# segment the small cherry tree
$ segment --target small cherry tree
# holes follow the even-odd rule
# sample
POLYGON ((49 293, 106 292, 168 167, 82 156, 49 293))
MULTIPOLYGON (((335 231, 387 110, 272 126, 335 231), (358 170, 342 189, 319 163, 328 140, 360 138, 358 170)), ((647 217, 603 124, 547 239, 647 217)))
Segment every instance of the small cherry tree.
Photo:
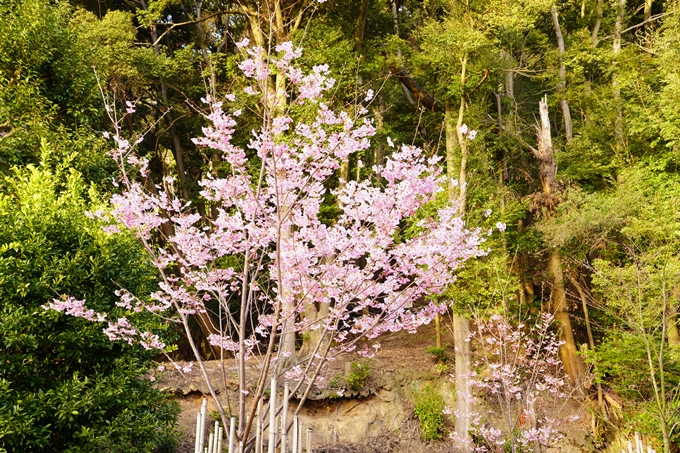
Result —
MULTIPOLYGON (((295 62, 302 52, 290 43, 281 44, 271 53, 239 43, 248 56, 239 66, 251 84, 243 92, 257 98, 263 124, 253 132, 247 151, 232 142, 240 110, 227 111, 223 102, 209 98, 209 125, 195 142, 221 154, 228 170, 219 176, 208 174, 201 182, 203 198, 215 214, 207 221, 174 195, 169 179, 152 192, 147 191, 134 173, 146 174, 147 161, 133 153, 134 145, 123 138, 118 127, 113 138, 118 145, 112 154, 120 169, 122 193, 112 197, 114 222, 107 227, 112 233, 123 227, 132 232, 150 255, 162 278, 149 303, 121 290, 119 305, 131 313, 146 310, 183 326, 198 365, 226 426, 227 414, 215 391, 189 328, 189 318, 200 315, 210 320, 214 333, 207 339, 236 365, 239 387, 237 438, 245 445, 252 441, 251 428, 259 401, 271 376, 291 381, 292 393, 304 401, 313 386, 321 386, 320 370, 335 355, 352 351, 370 356, 379 346, 375 338, 386 332, 413 331, 447 308, 426 299, 454 282, 454 272, 466 259, 481 255, 479 234, 466 230, 454 207, 445 207, 417 224, 419 233, 405 240, 399 233, 405 221, 445 186, 435 157, 427 159, 417 147, 403 146, 380 167, 373 168, 382 183, 347 181, 334 192, 341 212, 333 222, 322 222, 319 211, 327 193, 327 181, 351 155, 368 148, 374 128, 363 107, 334 112, 322 98, 333 85, 326 66, 316 66, 306 75, 295 62), (303 333, 316 340, 304 348, 304 355, 295 349, 295 338, 303 333), (280 90, 281 79, 289 83, 285 91, 280 90), (208 314, 207 304, 217 308, 208 314), (365 340, 375 340, 370 349, 365 340)), ((86 308, 84 301, 55 300, 50 307, 106 324, 109 338, 141 343, 148 348, 165 348, 157 336, 136 330, 127 316, 114 319, 86 308)), ((225 102, 237 102, 235 95, 227 95, 225 102)))
POLYGON ((512 326, 508 319, 500 315, 493 315, 487 320, 478 320, 471 338, 476 343, 476 356, 475 365, 478 371, 471 376, 471 385, 492 404, 489 413, 498 413, 500 425, 491 421, 489 417, 482 417, 479 412, 474 412, 472 424, 474 433, 486 443, 477 447, 477 451, 509 451, 513 453, 528 451, 539 453, 561 437, 558 428, 559 424, 572 421, 576 418, 558 415, 555 407, 567 397, 568 388, 559 356, 560 341, 551 329, 554 319, 552 315, 544 313, 530 329, 522 323, 512 326))

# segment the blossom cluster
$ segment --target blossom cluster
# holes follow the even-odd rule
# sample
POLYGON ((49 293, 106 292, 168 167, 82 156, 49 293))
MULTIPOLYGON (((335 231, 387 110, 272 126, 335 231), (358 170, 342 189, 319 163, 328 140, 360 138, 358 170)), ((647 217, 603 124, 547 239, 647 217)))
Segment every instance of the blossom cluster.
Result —
MULTIPOLYGON (((163 278, 150 303, 141 302, 121 291, 119 306, 135 312, 143 309, 186 324, 187 316, 207 313, 206 303, 221 307, 223 316, 214 322, 221 332, 209 336, 209 342, 237 358, 247 358, 270 337, 320 331, 329 348, 312 356, 309 363, 321 363, 331 355, 356 349, 357 338, 375 339, 384 332, 413 331, 447 309, 445 305, 427 301, 427 295, 439 293, 455 281, 455 271, 468 259, 482 255, 480 232, 467 230, 454 205, 441 208, 420 222, 417 235, 405 239, 399 234, 404 222, 446 186, 436 157, 429 158, 416 146, 400 146, 378 167, 373 168, 377 180, 349 181, 329 194, 328 181, 351 156, 368 149, 375 130, 371 120, 357 115, 357 110, 332 110, 323 98, 334 82, 326 65, 315 66, 307 73, 295 64, 303 51, 289 43, 278 44, 275 56, 244 41, 237 44, 248 56, 239 66, 251 85, 244 92, 257 98, 264 112, 261 126, 252 132, 247 151, 234 143, 240 109, 229 113, 224 102, 206 97, 211 112, 205 116, 209 123, 195 143, 220 155, 229 171, 219 175, 208 174, 200 181, 202 201, 213 207, 214 215, 207 220, 161 185, 151 194, 134 178, 128 176, 131 164, 139 171, 141 161, 131 156, 132 145, 116 135, 117 150, 112 153, 121 168, 122 192, 111 199, 116 226, 130 230, 143 243, 163 278), (322 222, 321 207, 330 194, 335 196, 340 213, 332 222, 322 222), (155 244, 153 233, 166 224, 173 233, 155 244), (307 107, 304 121, 294 115, 289 106, 304 103, 307 107), (289 85, 280 90, 272 80, 282 75, 289 85), (324 313, 318 317, 309 316, 309 312, 324 313)), ((147 347, 163 347, 158 338, 137 333, 125 317, 110 323, 105 333, 114 340, 139 341, 147 347)), ((294 360, 287 370, 289 377, 319 385, 323 382, 294 360)), ((273 362, 284 363, 291 352, 280 349, 273 362)), ((361 351, 364 355, 374 354, 378 343, 361 351)))
POLYGON ((479 449, 483 451, 489 447, 503 452, 506 446, 513 452, 529 449, 536 451, 544 450, 551 443, 559 439, 558 422, 542 402, 547 400, 554 403, 566 397, 567 386, 559 358, 559 348, 561 343, 551 329, 554 319, 551 314, 544 313, 530 329, 522 323, 514 326, 505 318, 497 314, 477 323, 476 331, 470 337, 476 340, 477 368, 479 372, 472 372, 470 384, 486 397, 498 411, 505 429, 491 426, 488 420, 476 413, 472 421, 473 429, 487 443, 479 449))
MULTIPOLYGON (((78 300, 71 296, 67 296, 63 299, 55 299, 51 302, 42 306, 43 310, 53 310, 58 312, 62 312, 68 315, 85 319, 94 322, 107 322, 108 326, 103 331, 111 341, 117 340, 121 340, 125 341, 131 345, 137 343, 141 345, 146 349, 158 349, 163 350, 165 346, 157 335, 146 331, 140 332, 134 327, 130 323, 126 317, 118 318, 117 321, 109 321, 107 314, 97 312, 92 309, 87 308, 84 300, 78 300)), ((129 304, 131 297, 128 293, 123 293, 123 304, 129 304)))

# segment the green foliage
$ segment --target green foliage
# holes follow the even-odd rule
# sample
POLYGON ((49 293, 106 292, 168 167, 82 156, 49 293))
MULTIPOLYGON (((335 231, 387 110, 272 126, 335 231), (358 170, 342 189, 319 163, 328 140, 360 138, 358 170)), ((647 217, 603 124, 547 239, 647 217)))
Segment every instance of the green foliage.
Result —
POLYGON ((675 176, 657 171, 644 164, 622 171, 612 190, 590 193, 575 189, 567 193, 567 200, 558 207, 558 215, 539 224, 538 228, 544 235, 549 245, 574 250, 580 249, 581 253, 590 253, 597 249, 608 253, 603 258, 615 253, 625 252, 624 248, 638 252, 652 249, 659 246, 672 246, 680 234, 680 221, 676 207, 680 201, 680 183, 675 176), (618 245, 624 247, 613 250, 618 245))
POLYGON ((344 378, 345 383, 349 386, 349 388, 355 391, 361 390, 370 376, 371 367, 369 363, 351 362, 351 372, 345 375, 344 378))
MULTIPOLYGON (((154 270, 131 237, 106 233, 95 220, 88 219, 84 214, 85 209, 102 209, 95 192, 85 185, 80 174, 72 170, 54 173, 44 167, 30 166, 23 170, 15 169, 12 177, 4 177, 0 197, 0 366, 0 446, 10 451, 35 452, 79 452, 104 450, 114 452, 150 452, 163 445, 171 445, 175 436, 173 426, 178 410, 143 377, 151 365, 151 354, 138 347, 111 343, 102 331, 103 325, 41 308, 62 293, 87 300, 88 306, 97 311, 112 311, 115 316, 135 316, 115 306, 115 290, 121 285, 140 297, 146 297, 153 290, 154 270)), ((160 327, 154 319, 141 317, 137 320, 148 329, 158 332, 160 327)))
POLYGON ((92 67, 94 63, 92 43, 81 40, 70 24, 71 12, 66 2, 51 3, 41 0, 20 1, 0 1, 0 173, 5 173, 14 165, 45 163, 45 141, 52 145, 49 150, 50 161, 77 168, 88 181, 108 180, 113 170, 113 164, 104 155, 107 147, 101 135, 92 131, 100 126, 99 95, 92 67))
POLYGON ((442 436, 444 427, 444 418, 443 414, 444 406, 444 401, 440 394, 428 384, 415 393, 415 403, 414 414, 418 419, 420 423, 421 433, 421 438, 425 443, 431 440, 438 441, 442 440, 442 436))
POLYGON ((434 356, 438 361, 443 362, 447 360, 446 351, 446 346, 436 347, 438 346, 432 346, 425 349, 425 352, 434 356))
MULTIPOLYGON (((680 185, 674 176, 640 165, 623 171, 611 191, 588 194, 582 191, 570 191, 568 201, 558 208, 559 216, 543 223, 540 227, 552 244, 568 250, 580 259, 590 258, 592 273, 592 292, 598 310, 606 316, 605 340, 588 356, 599 380, 623 397, 627 425, 644 433, 661 436, 664 423, 668 428, 678 422, 678 397, 680 389, 680 358, 674 349, 665 344, 677 305, 676 292, 680 285, 680 261, 677 245, 680 234, 680 219, 677 208, 680 201, 680 185)), ((677 439, 678 434, 666 429, 672 439, 677 439)))

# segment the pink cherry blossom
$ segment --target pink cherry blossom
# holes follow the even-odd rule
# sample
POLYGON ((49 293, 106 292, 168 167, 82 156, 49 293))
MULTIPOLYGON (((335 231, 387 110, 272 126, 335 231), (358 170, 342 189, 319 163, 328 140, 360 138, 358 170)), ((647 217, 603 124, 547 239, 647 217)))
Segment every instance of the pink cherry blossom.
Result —
MULTIPOLYGON (((253 130, 247 149, 233 142, 238 114, 226 111, 222 103, 206 97, 210 110, 202 136, 193 141, 228 162, 229 171, 219 176, 208 174, 199 182, 201 200, 213 207, 214 216, 204 218, 176 195, 172 179, 151 194, 132 176, 141 166, 131 155, 130 145, 116 133, 118 148, 111 153, 120 167, 122 192, 112 197, 113 226, 129 230, 146 250, 161 276, 157 290, 144 302, 121 290, 119 306, 132 314, 110 322, 105 331, 109 338, 161 349, 166 347, 156 335, 135 329, 132 315, 142 309, 182 326, 190 339, 189 319, 197 314, 210 319, 216 332, 207 335, 209 343, 235 363, 240 382, 239 415, 245 417, 245 374, 259 372, 246 366, 246 360, 258 360, 263 383, 269 368, 303 390, 309 386, 323 387, 319 369, 335 356, 352 351, 368 357, 379 351, 379 335, 404 330, 412 332, 448 309, 445 304, 431 302, 427 296, 440 293, 456 281, 456 273, 466 260, 484 255, 479 231, 466 229, 455 205, 422 211, 446 185, 437 157, 429 157, 418 147, 403 145, 386 158, 383 166, 374 168, 378 180, 348 181, 338 189, 329 189, 327 183, 352 156, 368 149, 375 129, 370 119, 356 115, 362 109, 334 110, 324 101, 324 94, 335 85, 327 65, 317 65, 307 74, 295 63, 302 51, 289 43, 278 44, 275 56, 245 42, 239 44, 249 56, 238 65, 251 84, 247 92, 259 97, 263 123, 253 130), (289 96, 291 104, 306 104, 305 121, 295 115, 296 108, 281 114, 270 98, 272 73, 287 75, 284 97, 289 96), (303 333, 321 338, 300 356, 287 340, 303 333), (338 216, 331 222, 322 222, 322 206, 331 194, 338 200, 338 216), (421 215, 417 234, 404 238, 400 233, 405 223, 416 213, 421 215), (174 232, 158 242, 156 233, 163 226, 174 232)), ((197 365, 202 368, 202 356, 194 344, 197 365)), ((263 394, 259 386, 255 398, 263 394)))

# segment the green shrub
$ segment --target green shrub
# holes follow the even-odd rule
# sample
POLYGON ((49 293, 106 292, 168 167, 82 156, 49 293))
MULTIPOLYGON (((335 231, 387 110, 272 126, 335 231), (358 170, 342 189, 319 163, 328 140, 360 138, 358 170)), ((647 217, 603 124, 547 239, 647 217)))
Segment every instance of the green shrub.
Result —
MULTIPOLYGON (((103 332, 103 325, 41 308, 62 293, 86 300, 88 307, 101 312, 113 311, 114 316, 132 316, 116 305, 115 290, 121 285, 140 297, 146 297, 154 288, 154 271, 135 241, 127 235, 111 235, 103 231, 98 223, 84 215, 84 210, 96 208, 78 173, 53 174, 44 167, 29 167, 23 170, 14 170, 14 177, 3 178, 0 188, 0 451, 29 453, 36 452, 152 452, 173 445, 175 435, 173 426, 179 411, 142 376, 151 368, 151 353, 137 346, 110 342, 103 332)), ((145 329, 160 332, 155 319, 142 317, 135 321, 143 324, 145 329)))
POLYGON ((442 440, 444 424, 444 418, 443 414, 444 406, 444 401, 440 394, 428 384, 415 394, 415 402, 414 415, 419 420, 421 432, 421 437, 424 442, 432 440, 438 441, 442 440))
POLYGON ((447 360, 446 351, 446 347, 444 346, 439 347, 435 346, 425 348, 425 352, 432 355, 440 362, 444 362, 447 360))
POLYGON ((357 391, 363 388, 370 375, 371 368, 370 364, 366 363, 352 362, 351 367, 352 371, 344 377, 344 379, 349 388, 355 391, 357 391))

